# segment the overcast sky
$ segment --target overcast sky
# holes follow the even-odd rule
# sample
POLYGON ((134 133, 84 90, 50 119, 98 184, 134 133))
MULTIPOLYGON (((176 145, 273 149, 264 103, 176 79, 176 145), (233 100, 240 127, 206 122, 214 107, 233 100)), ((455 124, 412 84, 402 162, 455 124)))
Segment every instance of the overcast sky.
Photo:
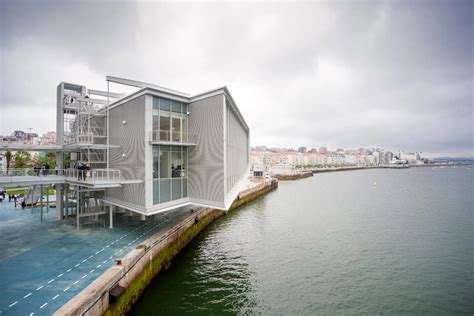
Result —
POLYGON ((30 128, 41 133, 55 129, 56 85, 62 81, 80 83, 94 89, 106 89, 105 76, 110 75, 145 81, 192 94, 227 84, 251 130, 251 145, 347 148, 372 147, 418 151, 433 155, 473 156, 473 1, 398 1, 388 2, 348 1, 280 3, 195 3, 48 1, 41 0, 23 1, 0 1, 0 134, 10 134, 13 130, 30 128))

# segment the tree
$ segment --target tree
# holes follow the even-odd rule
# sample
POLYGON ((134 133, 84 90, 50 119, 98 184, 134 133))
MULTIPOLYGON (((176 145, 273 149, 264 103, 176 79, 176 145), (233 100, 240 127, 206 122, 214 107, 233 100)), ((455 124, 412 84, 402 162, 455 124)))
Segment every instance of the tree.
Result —
POLYGON ((33 161, 33 163, 41 166, 45 165, 46 163, 51 167, 49 168, 54 169, 56 166, 56 158, 54 153, 47 153, 42 157, 38 158, 33 161))
POLYGON ((13 166, 16 169, 20 169, 27 168, 30 166, 31 162, 31 156, 29 152, 16 152, 14 161, 13 166))
POLYGON ((6 164, 7 173, 10 168, 10 164, 13 156, 11 151, 7 150, 5 154, 6 164))

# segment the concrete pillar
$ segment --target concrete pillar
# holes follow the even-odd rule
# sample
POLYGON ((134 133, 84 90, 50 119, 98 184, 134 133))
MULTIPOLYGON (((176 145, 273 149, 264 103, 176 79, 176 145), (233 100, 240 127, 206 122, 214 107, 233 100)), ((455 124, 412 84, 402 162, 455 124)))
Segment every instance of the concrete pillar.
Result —
MULTIPOLYGON (((56 208, 57 216, 58 220, 63 218, 64 210, 64 206, 63 199, 64 189, 62 184, 55 184, 56 194, 56 208)), ((61 170, 64 168, 63 159, 63 153, 61 152, 57 152, 56 155, 56 162, 58 170, 58 176, 63 174, 61 170)), ((63 124, 62 120, 61 122, 61 126, 63 124)), ((61 143, 62 141, 62 135, 61 137, 61 143)))
POLYGON ((140 216, 140 220, 145 221, 146 219, 146 215, 141 214, 140 216))
POLYGON ((80 202, 80 193, 79 186, 76 186, 76 217, 77 231, 81 230, 80 229, 80 218, 79 213, 80 215, 80 208, 79 210, 80 205, 79 200, 80 202))
POLYGON ((64 207, 63 198, 63 194, 64 190, 63 189, 62 184, 55 184, 56 194, 56 207, 57 219, 62 219, 63 213, 63 205, 64 207))
POLYGON ((49 190, 50 186, 48 186, 47 189, 46 193, 47 203, 47 213, 49 213, 49 190))
POLYGON ((114 207, 113 205, 109 205, 109 214, 110 218, 109 223, 109 228, 113 228, 113 215, 114 207))
MULTIPOLYGON (((40 201, 41 217, 41 222, 43 222, 43 186, 41 183, 40 188, 40 201)), ((32 203, 33 204, 33 201, 32 199, 32 203)), ((32 207, 34 206, 32 205, 32 207)))

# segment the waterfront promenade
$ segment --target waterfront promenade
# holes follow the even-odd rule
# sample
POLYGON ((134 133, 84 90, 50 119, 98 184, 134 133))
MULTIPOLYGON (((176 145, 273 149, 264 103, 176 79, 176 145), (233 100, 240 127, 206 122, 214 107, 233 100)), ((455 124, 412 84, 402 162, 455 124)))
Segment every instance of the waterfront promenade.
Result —
POLYGON ((117 214, 113 229, 95 227, 85 228, 78 233, 74 228, 64 224, 56 219, 55 209, 50 209, 49 213, 44 213, 44 223, 39 223, 40 209, 15 209, 12 203, 5 201, 0 204, 0 237, 2 249, 0 260, 0 315, 50 315, 78 293, 114 264, 116 258, 121 258, 142 241, 165 226, 176 221, 189 210, 185 208, 153 216, 144 221, 126 214, 117 214))

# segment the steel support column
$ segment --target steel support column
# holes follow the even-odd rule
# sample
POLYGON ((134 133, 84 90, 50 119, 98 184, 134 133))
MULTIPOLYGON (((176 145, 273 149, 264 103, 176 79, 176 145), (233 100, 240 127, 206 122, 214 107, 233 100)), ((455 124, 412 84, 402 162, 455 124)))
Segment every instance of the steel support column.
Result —
POLYGON ((114 207, 113 205, 109 205, 109 214, 110 218, 109 223, 109 228, 113 228, 113 212, 114 207))

